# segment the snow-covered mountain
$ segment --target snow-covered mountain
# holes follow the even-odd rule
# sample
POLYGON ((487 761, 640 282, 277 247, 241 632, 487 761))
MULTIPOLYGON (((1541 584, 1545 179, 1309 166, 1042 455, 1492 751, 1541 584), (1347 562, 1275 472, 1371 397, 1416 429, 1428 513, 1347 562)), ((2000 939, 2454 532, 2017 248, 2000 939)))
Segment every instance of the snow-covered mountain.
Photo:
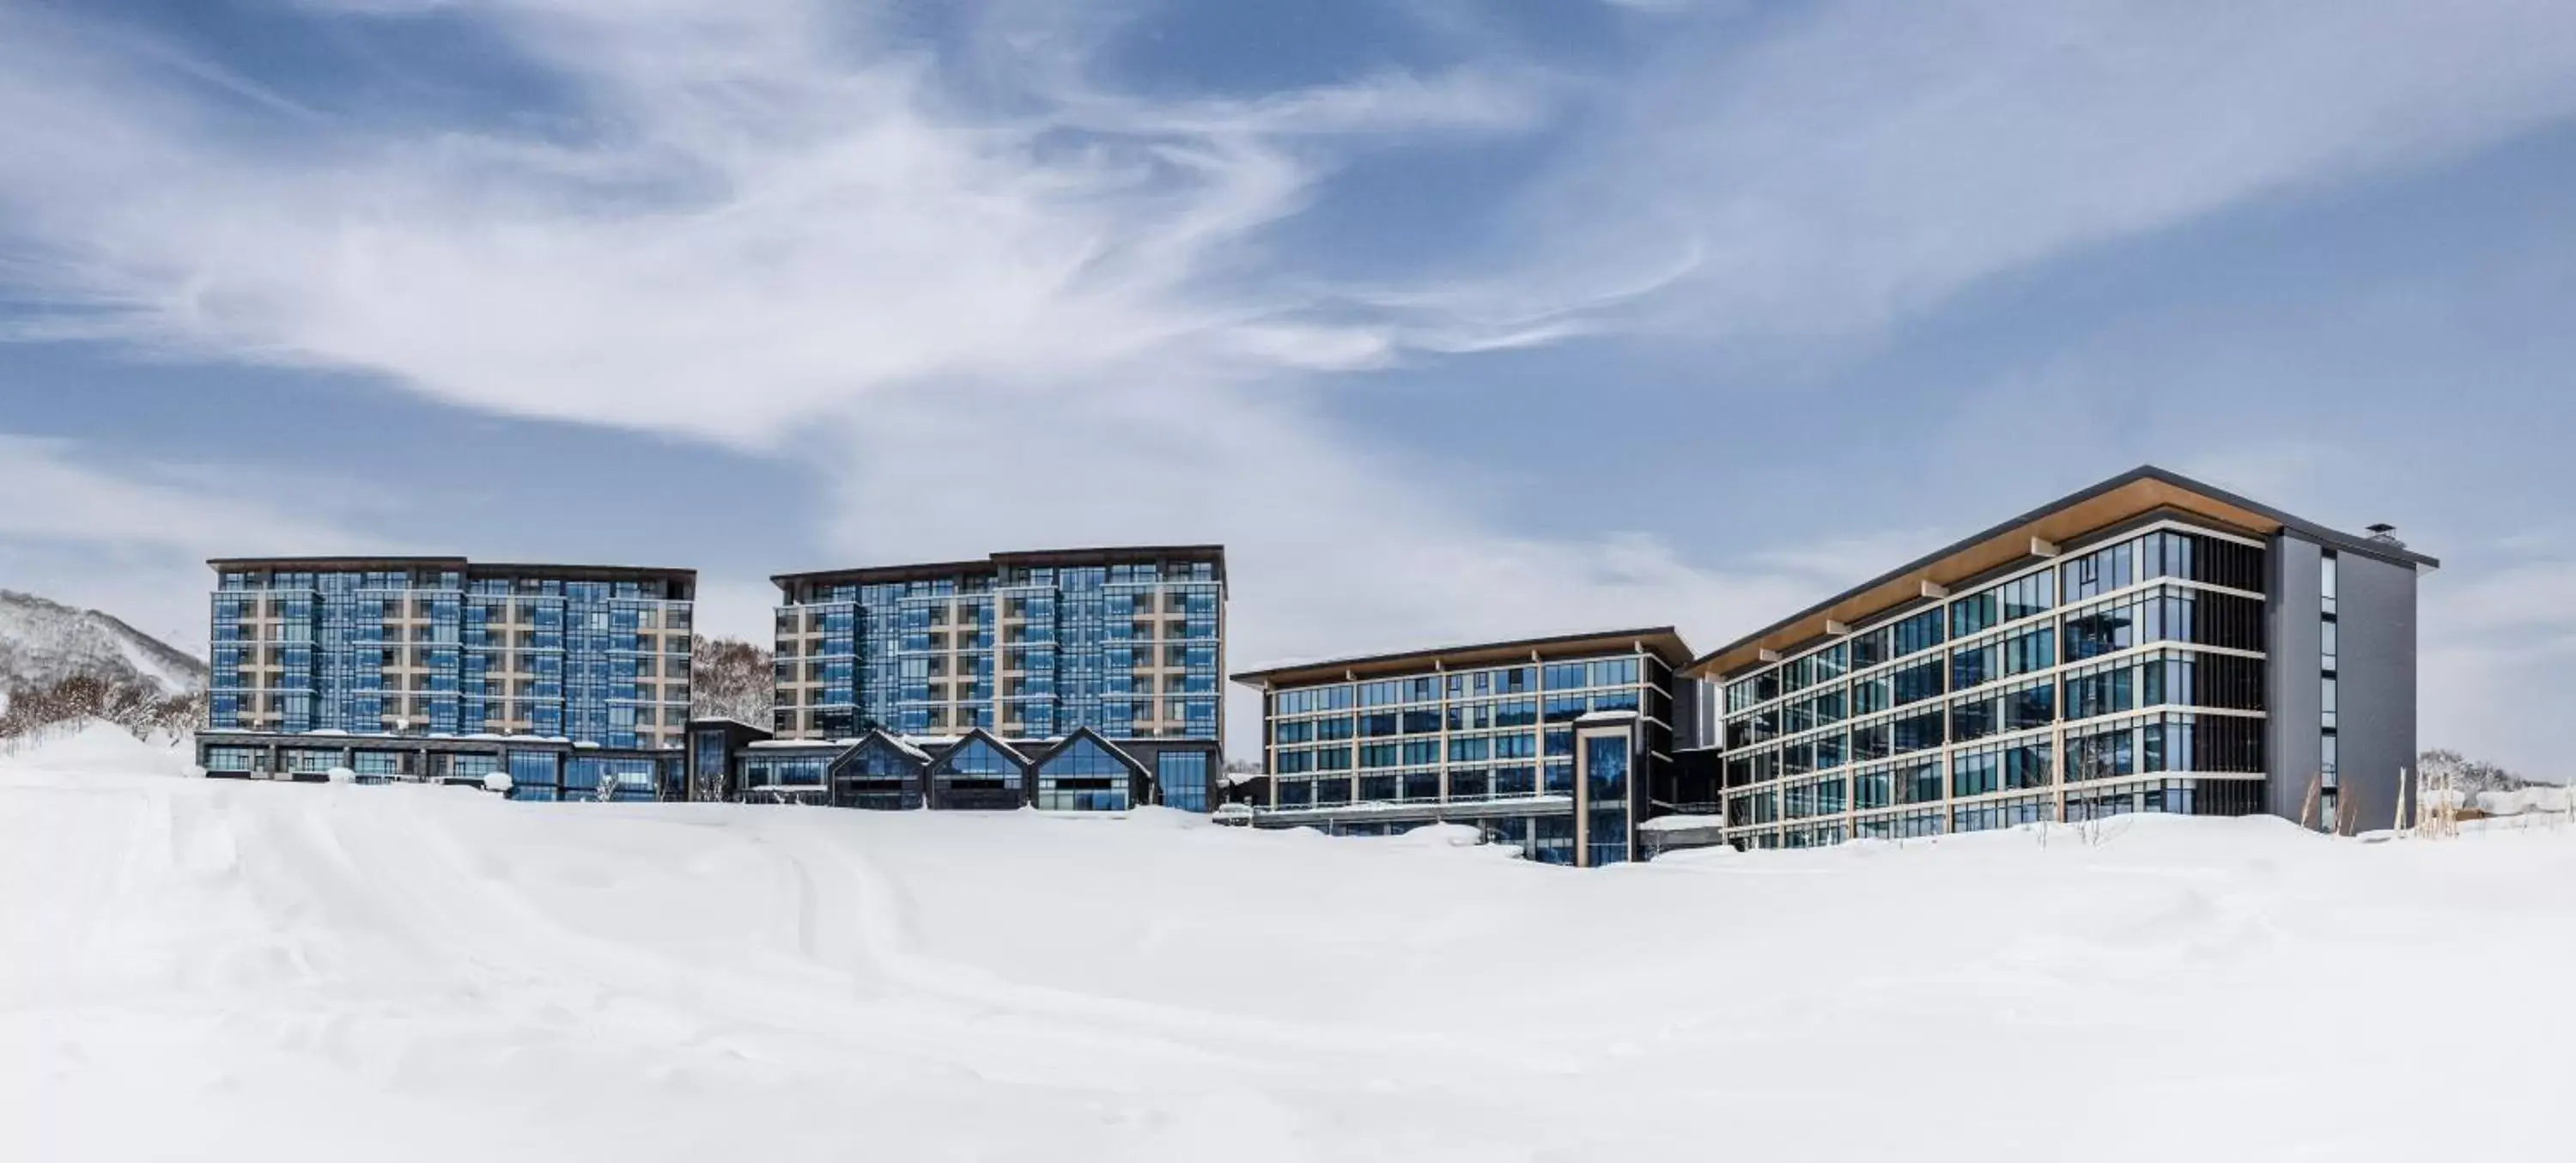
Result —
POLYGON ((150 687, 166 696, 185 695, 204 686, 207 671, 201 660, 141 632, 113 616, 94 610, 79 609, 29 594, 0 589, 0 691, 41 689, 75 676, 88 676, 116 686, 150 687))

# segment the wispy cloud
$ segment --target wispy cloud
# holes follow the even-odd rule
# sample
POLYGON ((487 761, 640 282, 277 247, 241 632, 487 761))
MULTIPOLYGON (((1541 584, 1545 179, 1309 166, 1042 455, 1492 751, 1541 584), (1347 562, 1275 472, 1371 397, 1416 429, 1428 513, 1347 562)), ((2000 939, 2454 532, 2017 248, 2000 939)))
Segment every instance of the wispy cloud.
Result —
POLYGON ((166 549, 201 555, 261 551, 300 552, 368 548, 379 540, 314 514, 315 506, 294 507, 244 489, 225 489, 185 466, 148 466, 112 462, 98 449, 73 442, 0 433, 0 496, 12 499, 0 507, 0 540, 45 540, 126 549, 166 549))
POLYGON ((2576 113, 2576 7, 2544 0, 2168 3, 2043 0, 1894 5, 1832 1, 1776 11, 1678 7, 1649 23, 1661 45, 1638 75, 1604 88, 1600 114, 1508 227, 1538 240, 1540 279, 1525 265, 1498 273, 1491 297, 1527 312, 1645 284, 1659 293, 1614 299, 1624 324, 1697 335, 1851 335, 1922 310, 1976 281, 2107 241, 2149 233, 2231 205, 2452 155, 2576 113))
POLYGON ((186 649, 201 645, 205 632, 204 593, 210 582, 204 558, 232 554, 387 550, 388 540, 343 522, 340 515, 312 502, 284 503, 273 476, 227 484, 192 466, 121 463, 94 445, 0 433, 0 585, 108 610, 186 649))
POLYGON ((1261 236, 1354 149, 1525 125, 1543 108, 1532 86, 1474 72, 1392 73, 1250 100, 1147 100, 1108 92, 1076 68, 1039 68, 1017 99, 963 109, 919 56, 815 5, 456 4, 581 92, 582 130, 520 137, 461 131, 399 139, 358 125, 279 151, 223 135, 142 63, 93 56, 69 71, 27 38, 0 85, 0 115, 47 105, 65 116, 4 119, 0 190, 53 240, 39 289, 97 333, 222 355, 365 368, 450 402, 499 412, 600 422, 795 451, 839 479, 849 518, 827 536, 843 552, 875 560, 1037 543, 1206 537, 1235 545, 1247 596, 1240 651, 1367 647, 1388 633, 1415 638, 1670 617, 1732 607, 1736 582, 1612 528, 1591 541, 1526 540, 1494 531, 1476 505, 1351 451, 1297 394, 1306 375, 1393 359, 1403 324, 1292 280, 1266 280, 1261 236), (189 189, 183 205, 138 192, 189 189))

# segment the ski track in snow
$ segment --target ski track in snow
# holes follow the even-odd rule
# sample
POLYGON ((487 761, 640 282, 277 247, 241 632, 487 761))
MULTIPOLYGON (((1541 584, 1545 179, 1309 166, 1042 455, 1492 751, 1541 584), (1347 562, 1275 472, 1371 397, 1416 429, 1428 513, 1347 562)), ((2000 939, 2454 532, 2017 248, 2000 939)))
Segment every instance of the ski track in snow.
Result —
POLYGON ((2143 820, 2088 838, 2070 829, 1749 857, 1710 853, 1593 874, 1537 867, 1423 836, 1366 841, 1220 829, 1153 810, 1122 821, 686 805, 513 804, 467 789, 242 784, 174 778, 167 750, 92 736, 0 760, 1 1116, 33 1159, 523 1159, 1574 1160, 1753 1153, 1799 1159, 2567 1159, 2556 1114, 2575 1079, 2564 982, 2576 961, 2576 831, 2544 829, 2375 845, 2306 835, 2273 821, 2143 820))

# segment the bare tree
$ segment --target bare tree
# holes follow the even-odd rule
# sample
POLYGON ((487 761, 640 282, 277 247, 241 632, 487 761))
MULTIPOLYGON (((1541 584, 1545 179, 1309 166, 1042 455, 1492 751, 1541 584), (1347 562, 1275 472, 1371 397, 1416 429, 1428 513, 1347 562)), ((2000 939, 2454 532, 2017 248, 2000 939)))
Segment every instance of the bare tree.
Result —
POLYGON ((140 739, 176 735, 193 729, 203 718, 205 697, 202 691, 173 697, 162 695, 157 688, 133 683, 110 681, 90 675, 73 675, 47 686, 9 691, 6 712, 0 712, 0 739, 21 737, 51 725, 92 719, 122 726, 140 739))
POLYGON ((692 641, 692 716, 703 718, 727 718, 764 728, 770 726, 773 667, 771 651, 740 639, 695 637, 692 641))
POLYGON ((2442 786, 2455 789, 2473 798, 2477 793, 2487 791, 2514 791, 2541 782, 2496 764, 2469 758, 2454 749, 2438 748, 2422 752, 2418 760, 2418 770, 2425 786, 2442 786))

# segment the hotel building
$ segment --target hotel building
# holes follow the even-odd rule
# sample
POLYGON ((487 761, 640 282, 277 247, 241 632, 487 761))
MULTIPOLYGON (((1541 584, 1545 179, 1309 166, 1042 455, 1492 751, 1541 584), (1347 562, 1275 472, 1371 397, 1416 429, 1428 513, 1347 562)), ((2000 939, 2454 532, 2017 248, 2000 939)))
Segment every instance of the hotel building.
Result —
POLYGON ((216 559, 217 586, 211 598, 209 704, 198 759, 212 776, 319 780, 333 767, 350 767, 361 779, 400 778, 478 782, 497 771, 509 773, 516 798, 650 798, 678 787, 679 749, 689 717, 691 621, 696 575, 690 570, 473 563, 459 557, 216 559))
POLYGON ((1277 667, 1233 676, 1262 692, 1268 795, 1253 807, 1256 827, 1317 827, 1334 834, 1383 835, 1434 822, 1463 823, 1542 862, 1595 867, 1637 858, 1638 826, 1670 795, 1677 714, 1687 714, 1698 700, 1676 696, 1676 671, 1690 662, 1689 650, 1669 627, 1442 648, 1277 667))
MULTIPOLYGON (((1002 553, 981 561, 863 568, 777 575, 774 711, 754 765, 802 750, 839 757, 851 742, 878 733, 898 744, 935 752, 975 732, 1024 760, 1084 731, 1150 773, 1131 800, 1204 812, 1223 763, 1222 675, 1226 592, 1224 554, 1220 546, 1173 546, 1002 553)), ((764 770, 728 774, 736 788, 785 787, 785 778, 764 770)), ((793 778, 823 787, 813 763, 800 761, 793 778)), ((1046 799, 1033 772, 1021 795, 1043 807, 1046 799)), ((840 792, 810 794, 843 803, 840 792)))
POLYGON ((2416 757, 2416 578, 2439 565, 2375 527, 2367 536, 2339 532, 2151 466, 2050 503, 1894 570, 1696 659, 1684 672, 1714 692, 1716 735, 1684 753, 1685 779, 1722 801, 1722 839, 1739 847, 1815 847, 1855 837, 1910 837, 2137 812, 2232 815, 2268 812, 2332 831, 2383 828, 2406 819, 2400 780, 2416 757))

